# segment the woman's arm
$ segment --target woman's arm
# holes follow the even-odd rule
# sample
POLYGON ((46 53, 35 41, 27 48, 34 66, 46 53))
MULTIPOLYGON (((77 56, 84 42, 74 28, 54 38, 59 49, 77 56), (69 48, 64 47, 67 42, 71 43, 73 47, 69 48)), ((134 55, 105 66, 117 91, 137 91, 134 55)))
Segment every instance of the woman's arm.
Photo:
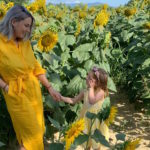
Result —
POLYGON ((62 101, 63 101, 67 103, 74 104, 82 100, 83 100, 84 96, 84 93, 83 90, 80 94, 73 98, 72 98, 61 96, 62 101))
POLYGON ((41 75, 37 75, 37 77, 40 81, 42 84, 43 85, 46 87, 50 95, 55 99, 59 101, 61 97, 61 94, 53 89, 53 88, 46 77, 45 74, 39 74, 41 75))

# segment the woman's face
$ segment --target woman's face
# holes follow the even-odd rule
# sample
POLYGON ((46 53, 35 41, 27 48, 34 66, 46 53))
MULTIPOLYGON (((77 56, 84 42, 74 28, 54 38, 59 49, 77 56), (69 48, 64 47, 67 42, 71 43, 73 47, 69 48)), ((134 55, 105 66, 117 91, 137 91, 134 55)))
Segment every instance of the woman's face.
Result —
POLYGON ((31 29, 32 21, 31 17, 28 17, 23 20, 19 21, 13 20, 12 23, 14 30, 14 38, 18 38, 22 39, 27 35, 25 34, 30 33, 31 29))

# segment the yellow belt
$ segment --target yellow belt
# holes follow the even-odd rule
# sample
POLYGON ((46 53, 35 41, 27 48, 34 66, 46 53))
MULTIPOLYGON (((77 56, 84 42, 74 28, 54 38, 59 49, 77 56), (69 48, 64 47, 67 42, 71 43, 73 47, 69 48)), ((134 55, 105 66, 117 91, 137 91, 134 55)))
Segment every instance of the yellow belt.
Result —
POLYGON ((9 81, 11 82, 12 81, 16 81, 17 85, 16 89, 14 86, 14 91, 18 94, 16 95, 20 95, 23 89, 24 90, 25 90, 25 86, 23 82, 23 80, 25 80, 29 78, 34 76, 33 73, 30 73, 26 74, 17 76, 17 78, 13 78, 9 81))

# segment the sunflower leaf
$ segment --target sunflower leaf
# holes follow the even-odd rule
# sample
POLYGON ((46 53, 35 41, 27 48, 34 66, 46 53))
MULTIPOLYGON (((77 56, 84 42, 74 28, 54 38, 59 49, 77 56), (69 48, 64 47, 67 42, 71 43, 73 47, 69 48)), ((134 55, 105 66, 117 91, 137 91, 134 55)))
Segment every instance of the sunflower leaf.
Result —
POLYGON ((118 133, 120 134, 116 134, 117 141, 118 140, 125 141, 125 139, 126 135, 122 133, 118 133))
POLYGON ((64 145, 61 143, 51 143, 49 146, 49 150, 64 150, 64 145))
POLYGON ((76 146, 80 145, 87 141, 88 139, 88 135, 86 134, 82 134, 84 135, 80 135, 75 139, 74 144, 76 146))
POLYGON ((48 116, 48 120, 58 129, 62 128, 61 127, 59 123, 60 122, 58 122, 50 117, 51 116, 48 116))
POLYGON ((107 147, 111 147, 110 146, 108 142, 105 138, 105 135, 104 137, 98 129, 97 128, 92 136, 93 139, 97 142, 98 142, 107 147))
POLYGON ((97 115, 93 113, 89 112, 87 112, 86 115, 86 117, 92 120, 93 119, 97 117, 97 115))
POLYGON ((0 143, 0 147, 4 146, 5 144, 1 142, 0 143))

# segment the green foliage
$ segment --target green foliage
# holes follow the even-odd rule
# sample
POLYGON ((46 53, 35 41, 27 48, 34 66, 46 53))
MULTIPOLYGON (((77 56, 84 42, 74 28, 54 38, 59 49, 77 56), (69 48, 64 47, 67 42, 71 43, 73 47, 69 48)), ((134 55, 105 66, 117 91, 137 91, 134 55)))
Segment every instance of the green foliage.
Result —
POLYGON ((141 7, 140 9, 142 1, 139 1, 137 4, 136 1, 130 1, 128 5, 138 8, 136 15, 131 17, 127 19, 123 14, 112 16, 112 20, 110 21, 108 25, 111 30, 112 36, 113 48, 111 52, 112 56, 109 56, 109 60, 111 65, 111 71, 114 81, 116 82, 123 87, 127 89, 129 96, 131 102, 136 102, 134 101, 142 100, 144 105, 147 107, 148 103, 148 101, 150 98, 150 79, 149 81, 150 75, 150 58, 149 60, 150 55, 149 51, 150 45, 149 38, 150 32, 149 30, 144 28, 144 23, 149 21, 150 20, 149 15, 146 10, 147 10, 148 4, 147 6, 146 4, 142 11, 141 7))
MULTIPOLYGON (((34 35, 42 35, 43 32, 47 30, 51 30, 58 33, 58 42, 51 52, 47 53, 40 51, 37 45, 38 39, 32 41, 33 50, 38 61, 40 61, 43 68, 47 69, 47 77, 50 81, 55 89, 65 96, 75 96, 82 90, 86 89, 86 84, 85 80, 87 74, 93 66, 101 67, 106 70, 109 76, 108 81, 108 89, 112 92, 116 92, 116 84, 127 89, 131 103, 141 99, 148 109, 150 109, 149 98, 150 100, 150 51, 149 53, 150 45, 150 32, 148 29, 144 29, 143 24, 146 22, 150 21, 149 12, 149 6, 145 5, 141 10, 142 0, 138 1, 140 2, 135 4, 135 0, 132 0, 126 5, 130 7, 137 7, 137 13, 130 18, 126 18, 123 13, 118 14, 112 13, 114 8, 107 8, 111 15, 108 23, 104 29, 94 29, 93 22, 97 14, 101 8, 101 6, 97 6, 94 15, 87 14, 86 20, 78 20, 78 12, 73 12, 73 8, 68 7, 64 5, 58 5, 57 8, 52 5, 47 5, 47 10, 54 12, 54 16, 49 18, 49 12, 45 15, 41 15, 37 13, 33 13, 34 17, 37 22, 34 35), (79 35, 75 37, 78 21, 81 27, 79 35), (56 19, 56 15, 60 12, 66 14, 60 19, 56 19), (109 37, 109 32, 111 32, 111 37, 109 37)), ((63 135, 66 127, 76 119, 82 106, 82 102, 73 106, 60 102, 54 101, 51 96, 49 96, 46 89, 42 87, 45 120, 46 124, 46 137, 54 140, 53 134, 59 131, 64 130, 61 134, 63 135)), ((7 145, 15 135, 4 100, 0 93, 0 141, 7 145)), ((91 113, 87 113, 87 117, 92 120, 98 117, 100 121, 105 120, 108 116, 110 111, 109 107, 111 102, 108 98, 105 103, 101 112, 97 115, 91 113)), ((93 137, 99 142, 103 142, 108 146, 100 132, 96 131, 93 137)), ((75 141, 75 145, 79 145, 87 140, 88 135, 82 135, 75 141)), ((57 143, 52 143, 49 149, 62 149, 64 145, 57 143)), ((22 4, 29 3, 29 0, 10 0, 16 3, 22 4)), ((120 134, 116 136, 118 140, 124 141, 124 135, 120 134)), ((116 147, 124 148, 124 144, 119 143, 116 147)), ((11 1, 5 0, 6 4, 11 1)), ((2 146, 1 142, 0 146, 2 146)))
POLYGON ((9 113, 8 114, 7 108, 5 103, 4 98, 1 93, 0 95, 0 147, 5 147, 9 145, 10 146, 12 141, 16 139, 15 133, 13 128, 9 113))
POLYGON ((59 143, 51 143, 49 147, 49 150, 64 150, 64 148, 63 144, 59 143))
POLYGON ((92 138, 97 142, 100 143, 105 146, 107 147, 111 147, 110 146, 108 142, 98 129, 96 129, 93 135, 92 134, 92 138))

